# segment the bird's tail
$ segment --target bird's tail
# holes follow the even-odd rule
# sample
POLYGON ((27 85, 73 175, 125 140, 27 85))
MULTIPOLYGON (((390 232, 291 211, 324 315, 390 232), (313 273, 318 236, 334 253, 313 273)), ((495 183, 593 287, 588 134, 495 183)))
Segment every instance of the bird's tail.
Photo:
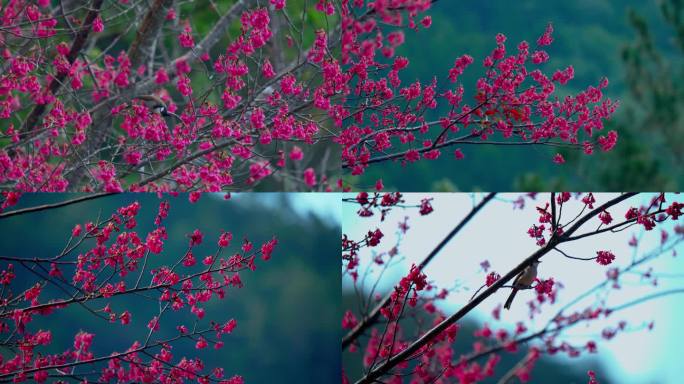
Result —
POLYGON ((517 288, 513 288, 512 291, 509 296, 504 305, 504 307, 505 309, 509 309, 518 290, 517 288))

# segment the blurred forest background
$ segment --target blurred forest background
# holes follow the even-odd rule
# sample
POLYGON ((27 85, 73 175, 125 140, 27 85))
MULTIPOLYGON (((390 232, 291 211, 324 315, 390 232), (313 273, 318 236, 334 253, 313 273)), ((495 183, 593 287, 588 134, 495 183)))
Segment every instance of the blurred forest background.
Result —
POLYGON ((434 21, 428 30, 406 31, 406 43, 396 53, 411 60, 402 77, 406 84, 418 79, 429 83, 436 74, 442 88, 448 85, 444 80, 456 57, 468 53, 476 60, 462 76, 466 96, 471 96, 475 80, 483 74, 481 61, 495 46, 495 34, 501 32, 508 37, 507 45, 511 50, 522 40, 534 42, 550 21, 554 26, 554 41, 548 51, 552 59, 542 68, 548 73, 573 64, 576 78, 557 89, 560 96, 581 91, 590 85, 596 85, 604 75, 611 84, 604 92, 609 97, 622 103, 604 130, 618 129, 619 139, 614 151, 587 156, 574 152, 562 152, 567 163, 560 165, 551 162, 555 149, 542 147, 521 147, 467 146, 462 148, 466 159, 457 160, 446 150, 438 160, 425 160, 403 167, 398 163, 372 164, 362 177, 346 177, 359 188, 366 188, 382 177, 386 188, 404 191, 503 190, 679 190, 684 184, 684 173, 680 172, 684 153, 684 0, 561 1, 555 0, 541 2, 533 0, 480 2, 452 1, 437 1, 429 12, 434 21))
MULTIPOLYGON (((228 289, 225 300, 207 302, 205 324, 210 318, 222 322, 234 317, 239 324, 232 334, 223 336, 225 346, 216 352, 212 347, 198 352, 190 340, 174 344, 173 357, 194 356, 202 358, 207 368, 224 367, 227 377, 237 374, 242 375, 247 383, 264 383, 287 382, 310 383, 339 382, 340 362, 340 277, 338 255, 340 234, 339 219, 334 219, 310 207, 300 208, 312 199, 317 199, 320 207, 326 198, 337 204, 340 195, 306 194, 256 194, 234 195, 233 199, 225 201, 220 195, 205 195, 196 204, 189 204, 187 195, 183 194, 176 198, 164 196, 170 203, 169 215, 165 222, 169 237, 157 263, 173 263, 186 252, 188 241, 186 234, 198 228, 205 234, 204 242, 193 251, 198 260, 214 252, 221 230, 231 231, 235 238, 223 255, 237 252, 245 235, 257 246, 276 235, 279 242, 270 261, 257 260, 257 271, 245 271, 240 274, 245 287, 228 289)), ((0 255, 26 258, 55 256, 63 249, 74 225, 109 216, 119 207, 138 200, 141 204, 137 230, 142 239, 152 228, 160 200, 153 194, 120 194, 56 209, 16 216, 0 220, 0 255)), ((60 352, 72 346, 74 336, 80 329, 95 334, 92 349, 97 356, 127 349, 134 340, 144 340, 147 333, 147 322, 158 313, 157 306, 128 295, 118 301, 110 300, 114 312, 132 311, 132 324, 109 323, 93 316, 78 306, 35 320, 33 326, 53 330, 53 341, 48 352, 60 352)), ((192 324, 194 316, 187 311, 165 315, 155 336, 162 338, 178 334, 176 330, 163 324, 192 324)), ((66 200, 74 195, 51 194, 23 195, 18 208, 66 200)), ((36 280, 35 276, 16 264, 17 284, 34 285, 36 280)), ((49 297, 47 289, 41 296, 41 301, 49 297)), ((76 252, 89 249, 82 246, 76 252)))

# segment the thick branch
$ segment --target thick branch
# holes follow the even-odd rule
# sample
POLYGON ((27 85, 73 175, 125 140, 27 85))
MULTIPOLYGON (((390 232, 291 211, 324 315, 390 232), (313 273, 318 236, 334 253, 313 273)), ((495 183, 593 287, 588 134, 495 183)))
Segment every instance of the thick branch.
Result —
MULTIPOLYGON (((187 61, 190 64, 200 58, 204 53, 208 53, 211 48, 219 41, 229 27, 231 23, 237 19, 247 8, 254 0, 238 0, 216 23, 212 29, 206 35, 193 49, 171 61, 165 68, 171 80, 176 76, 176 64, 183 61, 187 61)), ((153 77, 149 77, 146 81, 136 85, 135 89, 138 94, 143 94, 150 93, 157 85, 153 77)))
MULTIPOLYGON (((71 66, 79 55, 86 44, 91 31, 93 22, 98 15, 104 0, 93 0, 90 9, 85 18, 79 30, 75 36, 66 58, 71 66)), ((37 104, 26 119, 22 132, 29 132, 33 130, 45 112, 46 108, 46 104, 37 104)), ((58 91, 67 75, 66 73, 58 73, 50 83, 48 89, 50 94, 54 94, 58 91)))
POLYGON ((2 213, 0 213, 0 219, 22 214, 29 213, 61 207, 70 205, 106 196, 113 194, 108 192, 99 192, 101 193, 87 194, 87 195, 56 203, 24 208, 2 213))
POLYGON ((132 68, 137 68, 142 64, 146 63, 151 57, 153 52, 152 47, 157 39, 164 22, 167 10, 173 6, 174 0, 155 0, 148 10, 139 29, 137 30, 135 39, 132 43, 128 53, 132 68))
POLYGON ((609 201, 600 206, 578 220, 574 225, 564 232, 561 238, 564 241, 569 240, 572 234, 578 229, 585 223, 610 207, 619 203, 638 194, 634 192, 629 192, 621 195, 616 198, 609 201))

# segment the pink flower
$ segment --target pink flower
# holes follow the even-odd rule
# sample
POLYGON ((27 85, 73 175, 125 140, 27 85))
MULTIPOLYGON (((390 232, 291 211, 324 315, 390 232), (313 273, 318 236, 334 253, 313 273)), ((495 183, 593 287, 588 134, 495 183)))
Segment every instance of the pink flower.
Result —
POLYGON ((318 0, 318 2, 316 5, 316 9, 319 11, 324 12, 329 16, 335 13, 335 9, 332 1, 328 0, 318 0))
POLYGON ((265 78, 269 79, 275 76, 276 74, 273 67, 271 63, 268 59, 265 59, 262 68, 262 74, 265 78))
POLYGON ((196 260, 192 252, 190 251, 188 251, 184 257, 183 261, 183 265, 186 267, 190 267, 195 265, 196 264, 196 260))
POLYGON ((190 23, 186 23, 184 27, 183 31, 178 37, 179 42, 182 47, 187 48, 192 48, 194 45, 194 41, 192 35, 192 30, 189 24, 190 23))
POLYGON ((538 50, 540 51, 535 51, 532 55, 532 60, 534 64, 539 64, 547 62, 549 59, 549 55, 544 51, 542 50, 538 50))
POLYGON ((463 55, 455 60, 454 65, 449 71, 449 78, 451 82, 456 82, 459 76, 462 74, 466 67, 473 63, 473 59, 470 55, 463 55))
POLYGON ((75 337, 73 346, 75 350, 86 351, 90 349, 94 335, 89 333, 83 332, 79 332, 75 337))
POLYGON ((72 235, 73 237, 77 237, 81 235, 82 232, 82 228, 80 224, 76 224, 72 230, 72 235))
POLYGON ((553 27, 551 23, 549 23, 544 33, 539 38, 536 43, 540 46, 545 46, 550 45, 553 41, 553 39, 551 35, 553 31, 553 27))
POLYGON ((565 163, 565 159, 564 158, 560 153, 557 153, 554 157, 553 159, 554 163, 561 164, 565 163))
POLYGON ((277 10, 280 10, 284 8, 286 4, 286 0, 270 0, 270 3, 275 6, 273 7, 277 10))
POLYGON ((47 345, 51 343, 52 341, 52 332, 48 331, 38 331, 34 337, 33 336, 33 340, 36 344, 43 345, 47 345))
POLYGON ((155 75, 155 83, 158 84, 163 84, 169 81, 169 77, 165 69, 166 68, 160 67, 157 71, 155 75))
POLYGON ((231 319, 225 324, 223 326, 220 331, 222 335, 223 334, 229 334, 233 332, 237 325, 237 321, 235 319, 231 319))
POLYGON ((103 183, 105 192, 121 192, 124 190, 116 177, 116 170, 115 166, 111 163, 102 160, 98 162, 98 167, 93 172, 94 176, 103 183))
POLYGON ((259 108, 256 108, 252 113, 250 117, 250 121, 253 128, 256 129, 261 129, 265 127, 265 115, 263 109, 259 108))
POLYGON ((593 370, 589 370, 587 373, 590 379, 588 384, 598 384, 598 381, 597 381, 595 372, 593 370))
POLYGON ((405 158, 407 161, 412 163, 418 161, 420 158, 420 154, 417 150, 413 149, 410 150, 405 153, 405 158))
POLYGON ((495 272, 491 272, 487 275, 486 280, 486 286, 489 287, 492 285, 501 278, 500 274, 499 274, 495 272))
POLYGON ((177 88, 180 93, 184 96, 188 96, 192 94, 192 89, 190 85, 190 80, 191 79, 186 76, 180 76, 177 82, 177 88))
POLYGON ((228 232, 224 232, 220 235, 219 239, 218 244, 220 247, 228 247, 232 239, 232 233, 228 232))
POLYGON ((317 184, 315 172, 313 168, 308 168, 304 171, 303 176, 306 185, 310 187, 314 187, 317 184))
POLYGON ((344 315, 343 317, 342 324, 342 328, 345 329, 351 329, 355 327, 358 323, 358 321, 354 315, 350 310, 347 310, 344 315))
POLYGON ((421 200, 421 203, 419 213, 422 215, 427 215, 433 212, 433 206, 432 208, 430 201, 433 200, 429 198, 425 198, 421 200))
POLYGON ((162 252, 163 248, 163 242, 167 237, 166 230, 162 227, 161 227, 154 230, 147 235, 146 241, 146 245, 150 251, 150 252, 154 254, 158 254, 162 252))
MULTIPOLYGON (((47 379, 49 375, 48 372, 48 370, 38 370, 40 371, 36 371, 33 375, 33 379, 34 378, 36 382, 41 383, 45 382, 47 379)), ((37 362, 41 360, 36 360, 37 362)), ((18 375, 17 378, 19 377, 18 375)))
POLYGON ((102 32, 104 29, 104 27, 102 19, 100 15, 98 15, 94 20, 92 26, 93 32, 98 33, 102 32))
POLYGON ((547 295, 551 295, 553 294, 554 278, 550 278, 546 280, 537 280, 537 284, 535 287, 536 292, 540 295, 546 294, 547 295))
POLYGON ((55 277, 63 278, 63 275, 61 271, 58 267, 56 263, 51 263, 51 267, 49 273, 50 276, 55 277))
POLYGON ((157 316, 154 316, 148 323, 147 328, 155 332, 159 329, 159 321, 157 316))
POLYGON ((611 264, 614 260, 615 256, 612 252, 608 251, 597 251, 597 253, 596 262, 602 265, 607 265, 611 264))
POLYGON ((204 349, 208 344, 206 340, 202 337, 200 337, 195 346, 196 349, 204 349))
POLYGON ((564 85, 570 80, 574 77, 574 70, 573 66, 568 66, 565 70, 561 71, 556 71, 552 77, 553 82, 554 81, 558 81, 560 84, 564 85))
POLYGON ((616 131, 610 131, 607 136, 599 136, 598 141, 600 146, 603 151, 609 151, 615 146, 617 141, 618 135, 616 131))
POLYGON ((135 166, 136 165, 140 164, 142 157, 142 153, 141 153, 137 151, 132 151, 124 154, 124 160, 125 160, 127 164, 135 166))
POLYGON ((253 247, 253 244, 247 239, 245 239, 241 248, 242 248, 243 252, 247 253, 251 251, 253 247))
POLYGON ((599 212, 598 217, 603 224, 607 225, 611 223, 613 219, 609 212, 605 211, 604 211, 600 213, 599 212))
POLYGON ((203 234, 197 229, 196 228, 190 236, 190 246, 193 246, 201 244, 203 239, 203 234))
POLYGON ((194 191, 190 193, 188 197, 190 203, 196 203, 201 197, 201 192, 195 191, 194 191))
POLYGON ((178 73, 179 74, 186 74, 191 72, 191 68, 190 65, 187 60, 182 59, 177 61, 176 60, 175 66, 178 73))
POLYGON ((131 319, 131 315, 129 311, 126 310, 126 311, 121 314, 120 317, 121 324, 125 325, 129 324, 131 319))
POLYGON ((262 259, 266 261, 270 259, 273 251, 278 242, 276 238, 274 236, 274 238, 267 242, 262 245, 261 250, 262 255, 262 259))
POLYGON ((289 156, 291 160, 295 161, 299 161, 303 159, 303 153, 300 147, 294 145, 290 152, 289 156))
POLYGON ((250 165, 249 169, 251 178, 250 181, 253 182, 268 176, 272 172, 270 167, 270 163, 267 161, 260 162, 256 162, 250 165))

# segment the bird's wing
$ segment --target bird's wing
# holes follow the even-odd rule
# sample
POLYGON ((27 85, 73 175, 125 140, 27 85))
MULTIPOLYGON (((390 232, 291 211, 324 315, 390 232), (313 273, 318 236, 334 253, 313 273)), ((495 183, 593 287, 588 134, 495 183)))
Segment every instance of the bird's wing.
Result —
POLYGON ((512 283, 512 286, 515 287, 519 285, 520 283, 520 281, 523 276, 527 271, 527 268, 526 268, 518 274, 514 279, 512 283))
POLYGON ((140 100, 154 102, 166 107, 166 103, 159 97, 154 95, 139 95, 141 96, 136 96, 135 98, 140 100))

